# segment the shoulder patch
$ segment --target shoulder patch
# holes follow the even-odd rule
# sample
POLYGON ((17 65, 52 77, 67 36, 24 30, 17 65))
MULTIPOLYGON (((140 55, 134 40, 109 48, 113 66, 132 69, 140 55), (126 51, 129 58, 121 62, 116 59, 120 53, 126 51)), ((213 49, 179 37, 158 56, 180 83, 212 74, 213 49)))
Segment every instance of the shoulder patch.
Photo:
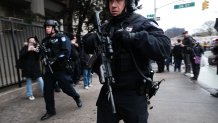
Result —
POLYGON ((61 37, 61 41, 64 42, 66 41, 66 37, 61 37))
POLYGON ((149 23, 155 27, 158 28, 160 28, 155 22, 151 21, 149 23))
POLYGON ((133 29, 133 27, 131 26, 128 27, 127 26, 125 30, 129 32, 131 32, 133 29))

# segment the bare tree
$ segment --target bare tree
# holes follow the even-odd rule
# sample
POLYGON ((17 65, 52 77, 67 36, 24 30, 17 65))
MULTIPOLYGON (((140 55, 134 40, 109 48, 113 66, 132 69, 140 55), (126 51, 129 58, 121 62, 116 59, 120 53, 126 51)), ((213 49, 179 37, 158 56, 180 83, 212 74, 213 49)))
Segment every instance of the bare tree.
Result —
POLYGON ((214 34, 215 32, 214 27, 215 21, 206 21, 202 26, 202 28, 204 31, 205 32, 210 36, 214 34))

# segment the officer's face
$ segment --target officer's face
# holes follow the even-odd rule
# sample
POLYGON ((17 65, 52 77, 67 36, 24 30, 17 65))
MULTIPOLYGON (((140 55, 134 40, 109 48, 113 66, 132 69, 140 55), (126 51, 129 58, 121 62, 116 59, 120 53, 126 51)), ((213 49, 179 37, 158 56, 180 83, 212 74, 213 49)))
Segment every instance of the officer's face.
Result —
POLYGON ((125 0, 109 0, 109 9, 112 16, 116 16, 120 15, 125 8, 125 0))
POLYGON ((46 34, 53 34, 55 32, 53 27, 51 26, 46 26, 45 30, 46 32, 46 34))

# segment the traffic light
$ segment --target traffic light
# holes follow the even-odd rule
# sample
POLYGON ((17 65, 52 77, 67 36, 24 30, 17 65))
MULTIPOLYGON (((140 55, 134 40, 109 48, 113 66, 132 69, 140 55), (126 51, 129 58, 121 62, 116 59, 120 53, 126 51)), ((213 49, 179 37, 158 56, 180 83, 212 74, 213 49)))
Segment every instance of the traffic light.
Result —
POLYGON ((202 3, 202 10, 204 10, 209 8, 209 2, 210 1, 206 0, 202 3))

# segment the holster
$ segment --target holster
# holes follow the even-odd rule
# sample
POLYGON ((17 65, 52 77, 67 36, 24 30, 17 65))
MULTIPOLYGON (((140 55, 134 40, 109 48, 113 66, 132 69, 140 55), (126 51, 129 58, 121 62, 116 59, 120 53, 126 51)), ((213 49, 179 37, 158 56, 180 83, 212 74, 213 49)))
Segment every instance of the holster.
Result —
POLYGON ((160 85, 163 80, 164 82, 164 79, 163 79, 159 81, 153 81, 153 79, 154 71, 151 71, 148 75, 148 77, 143 79, 142 84, 140 84, 140 88, 139 91, 140 89, 140 94, 143 95, 147 95, 145 96, 149 99, 155 95, 158 90, 160 85))
POLYGON ((74 73, 74 66, 73 61, 69 59, 70 60, 66 60, 64 63, 64 67, 67 73, 72 74, 74 73))
POLYGON ((149 78, 145 79, 147 80, 143 79, 141 83, 140 82, 139 91, 140 95, 145 95, 149 93, 150 93, 150 91, 153 85, 153 81, 149 78))

